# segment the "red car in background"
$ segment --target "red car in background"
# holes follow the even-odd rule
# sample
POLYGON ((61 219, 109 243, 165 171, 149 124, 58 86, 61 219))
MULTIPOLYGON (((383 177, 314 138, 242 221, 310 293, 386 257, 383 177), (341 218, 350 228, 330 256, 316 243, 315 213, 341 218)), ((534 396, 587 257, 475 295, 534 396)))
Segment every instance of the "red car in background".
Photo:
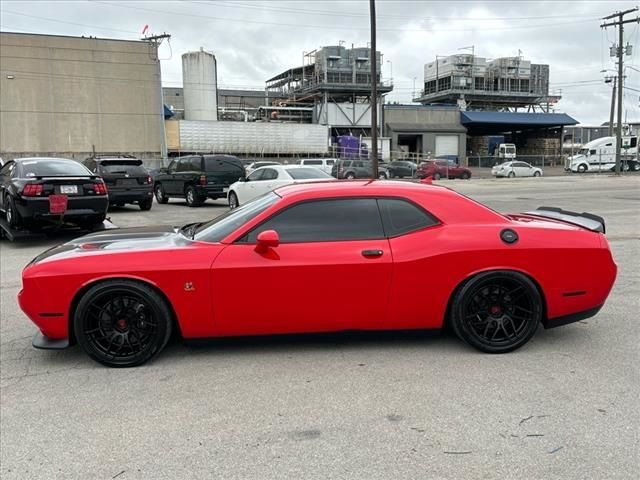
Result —
POLYGON ((62 349, 77 341, 92 359, 109 366, 126 367, 143 364, 162 350, 174 331, 186 340, 213 337, 369 330, 439 329, 448 324, 463 341, 484 352, 505 353, 526 344, 542 322, 546 329, 590 317, 601 309, 613 285, 617 269, 604 234, 604 220, 598 216, 547 207, 523 214, 502 215, 446 187, 405 182, 367 181, 306 183, 281 187, 207 222, 174 227, 140 227, 90 234, 45 251, 30 262, 23 271, 19 305, 39 329, 32 342, 37 348, 62 349), (428 296, 428 302, 407 302, 407 293, 418 285, 428 296), (328 299, 317 294, 328 287, 341 294, 328 299), (249 303, 244 286, 253 285, 249 303))
POLYGON ((467 168, 459 166, 455 161, 448 159, 436 159, 420 163, 416 172, 416 177, 422 179, 430 176, 435 180, 442 178, 454 178, 467 179, 471 178, 471 171, 467 168))

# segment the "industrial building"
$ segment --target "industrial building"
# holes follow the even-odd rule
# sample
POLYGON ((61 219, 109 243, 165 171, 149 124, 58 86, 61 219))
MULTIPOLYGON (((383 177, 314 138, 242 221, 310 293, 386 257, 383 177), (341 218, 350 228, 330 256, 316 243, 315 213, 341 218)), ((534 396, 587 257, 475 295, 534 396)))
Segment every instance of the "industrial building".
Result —
POLYGON ((97 38, 0 32, 0 154, 4 159, 27 156, 60 156, 82 159, 94 152, 131 154, 148 159, 161 159, 164 149, 163 116, 160 69, 156 43, 148 41, 129 41, 97 38))
POLYGON ((421 96, 413 101, 425 104, 458 104, 462 110, 481 110, 514 111, 521 109, 528 111, 540 110, 547 113, 562 97, 549 95, 549 65, 535 64, 520 57, 505 57, 492 60, 470 54, 460 54, 447 56, 437 56, 435 61, 428 63, 424 66, 424 87, 421 96))
POLYGON ((382 82, 381 75, 382 54, 378 51, 373 56, 370 48, 348 48, 341 44, 337 46, 326 46, 303 54, 303 65, 289 69, 267 80, 266 89, 271 105, 263 109, 263 119, 268 120, 308 121, 315 124, 331 125, 331 135, 336 136, 346 134, 368 137, 371 132, 371 60, 376 61, 378 74, 376 79, 379 97, 378 103, 378 119, 382 118, 382 97, 393 90, 392 84, 382 82))

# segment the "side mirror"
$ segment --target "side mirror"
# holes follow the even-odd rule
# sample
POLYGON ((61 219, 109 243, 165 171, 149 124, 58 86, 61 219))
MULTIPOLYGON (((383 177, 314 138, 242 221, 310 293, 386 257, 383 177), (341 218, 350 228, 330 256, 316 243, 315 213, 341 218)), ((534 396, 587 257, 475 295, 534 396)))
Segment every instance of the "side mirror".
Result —
POLYGON ((278 246, 280 242, 278 233, 274 230, 266 230, 259 233, 256 239, 257 243, 255 249, 259 253, 264 253, 270 248, 274 248, 278 246))
POLYGON ((244 177, 239 177, 238 180, 240 182, 244 182, 248 180, 244 177))

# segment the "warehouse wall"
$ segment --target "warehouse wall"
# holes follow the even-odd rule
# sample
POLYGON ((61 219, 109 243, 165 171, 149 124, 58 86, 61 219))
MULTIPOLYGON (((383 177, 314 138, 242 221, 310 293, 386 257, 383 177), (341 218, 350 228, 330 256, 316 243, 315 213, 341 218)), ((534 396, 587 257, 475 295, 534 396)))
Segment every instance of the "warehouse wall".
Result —
POLYGON ((163 117, 159 65, 155 46, 148 42, 11 33, 1 32, 0 37, 0 154, 4 159, 28 155, 48 155, 84 158, 95 149, 95 153, 126 153, 155 158, 161 156, 163 137, 162 133, 163 117))

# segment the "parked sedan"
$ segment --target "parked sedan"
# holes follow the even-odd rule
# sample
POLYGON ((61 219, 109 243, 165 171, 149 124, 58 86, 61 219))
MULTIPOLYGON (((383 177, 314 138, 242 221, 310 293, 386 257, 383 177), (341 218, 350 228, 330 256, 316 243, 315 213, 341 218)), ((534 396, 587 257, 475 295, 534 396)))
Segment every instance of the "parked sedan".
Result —
POLYGON ((186 225, 180 229, 167 226, 124 229, 87 235, 41 253, 23 270, 19 306, 39 329, 32 342, 37 348, 62 349, 76 341, 91 358, 108 366, 127 367, 140 365, 161 352, 176 329, 183 339, 361 330, 451 329, 466 343, 485 353, 506 353, 525 345, 542 324, 547 329, 594 316, 606 302, 618 270, 604 234, 604 220, 596 215, 545 208, 522 214, 502 215, 450 189, 416 183, 368 180, 347 182, 321 182, 283 186, 206 223, 186 225), (406 298, 418 283, 430 296, 419 308, 406 298), (336 293, 328 300, 320 294, 329 288, 336 293), (245 287, 254 286, 248 303, 245 287))
POLYGON ((389 178, 393 178, 414 177, 417 169, 417 165, 413 162, 400 160, 389 162, 386 166, 389 178))
POLYGON ((28 228, 46 224, 67 222, 90 228, 101 224, 105 219, 109 202, 106 185, 103 180, 78 162, 69 159, 36 157, 10 160, 0 170, 0 208, 4 213, 7 222, 11 228, 28 228))
POLYGON ((282 165, 278 164, 259 168, 254 171, 245 179, 241 179, 229 187, 228 197, 229 207, 233 209, 248 202, 253 199, 266 193, 274 189, 288 184, 321 180, 335 180, 332 176, 315 167, 308 167, 296 165, 282 165))
POLYGON ((417 177, 422 179, 427 177, 431 177, 435 180, 439 180, 441 178, 450 178, 471 179, 471 171, 467 168, 459 166, 455 161, 448 159, 437 159, 424 162, 419 165, 416 174, 417 177))
POLYGON ((498 177, 507 177, 511 178, 516 177, 540 177, 543 173, 542 169, 533 166, 526 162, 520 161, 510 161, 494 166, 491 171, 492 175, 498 177))

